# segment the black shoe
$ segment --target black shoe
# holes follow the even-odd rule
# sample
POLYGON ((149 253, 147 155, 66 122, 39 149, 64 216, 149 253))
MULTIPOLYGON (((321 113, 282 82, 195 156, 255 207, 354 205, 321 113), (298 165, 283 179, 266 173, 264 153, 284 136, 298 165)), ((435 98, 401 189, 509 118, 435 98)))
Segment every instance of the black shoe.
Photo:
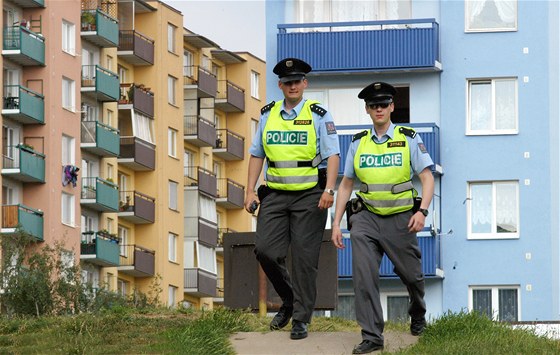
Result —
POLYGON ((288 324, 293 312, 293 308, 292 307, 282 306, 279 311, 273 318, 270 324, 270 329, 273 330, 278 330, 283 328, 288 324))
POLYGON ((410 330, 412 335, 417 336, 421 335, 423 332, 426 325, 426 321, 424 317, 416 319, 412 318, 411 323, 410 330))
POLYGON ((377 344, 371 341, 367 340, 363 340, 360 344, 355 346, 352 352, 352 354, 365 354, 373 352, 373 351, 382 350, 385 348, 382 344, 377 344))
POLYGON ((307 337, 308 335, 307 327, 307 323, 301 322, 302 321, 293 320, 292 323, 292 328, 290 338, 295 340, 298 339, 302 339, 307 337))

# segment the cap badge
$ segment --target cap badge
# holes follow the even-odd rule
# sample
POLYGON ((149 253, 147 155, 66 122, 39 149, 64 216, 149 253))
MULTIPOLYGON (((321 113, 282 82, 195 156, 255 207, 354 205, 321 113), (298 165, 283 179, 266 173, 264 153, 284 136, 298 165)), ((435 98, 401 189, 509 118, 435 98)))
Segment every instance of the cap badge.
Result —
POLYGON ((287 61, 286 62, 286 66, 289 68, 293 66, 293 61, 291 60, 287 61))
POLYGON ((379 83, 375 83, 374 85, 374 89, 377 90, 381 89, 381 84, 379 83))

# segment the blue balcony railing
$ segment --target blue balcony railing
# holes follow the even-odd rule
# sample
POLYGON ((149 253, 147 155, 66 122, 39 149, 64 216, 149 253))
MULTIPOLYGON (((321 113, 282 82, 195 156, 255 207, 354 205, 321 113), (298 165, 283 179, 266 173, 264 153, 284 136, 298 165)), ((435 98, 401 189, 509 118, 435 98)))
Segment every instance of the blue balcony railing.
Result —
POLYGON ((103 212, 117 212, 119 204, 118 197, 119 197, 118 186, 106 180, 96 177, 83 177, 82 181, 81 200, 82 204, 96 210, 103 212))
POLYGON ((82 65, 82 77, 81 84, 83 94, 93 94, 97 100, 103 102, 118 101, 120 93, 120 87, 119 78, 117 74, 98 65, 82 65))
POLYGON ((7 116, 23 124, 44 124, 44 96, 27 88, 20 85, 4 85, 3 90, 3 98, 2 115, 7 116))
POLYGON ((23 26, 4 27, 3 36, 3 56, 4 56, 24 66, 45 65, 45 38, 41 35, 37 34, 23 26))
POLYGON ((81 17, 81 30, 83 38, 101 47, 117 47, 119 42, 119 38, 118 21, 99 9, 88 9, 86 10, 82 10, 81 17))
POLYGON ((279 60, 283 58, 292 57, 300 58, 311 64, 315 73, 328 72, 372 72, 409 70, 430 71, 441 71, 439 47, 439 24, 433 19, 410 19, 404 20, 370 21, 329 23, 278 24, 277 55, 279 60))
POLYGON ((2 175, 24 182, 34 182, 45 183, 45 155, 41 153, 34 151, 32 147, 20 144, 16 146, 7 146, 3 148, 2 165, 2 175))
POLYGON ((2 205, 2 225, 3 233, 10 233, 17 230, 17 228, 33 237, 36 241, 43 241, 43 212, 26 206, 21 204, 15 205, 2 205))

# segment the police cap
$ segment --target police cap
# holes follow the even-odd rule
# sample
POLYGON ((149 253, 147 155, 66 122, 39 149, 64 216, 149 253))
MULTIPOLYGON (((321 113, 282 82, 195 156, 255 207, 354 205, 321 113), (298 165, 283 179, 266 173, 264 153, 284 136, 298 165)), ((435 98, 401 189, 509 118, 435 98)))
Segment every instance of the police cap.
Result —
POLYGON ((304 61, 296 58, 286 58, 277 63, 273 70, 274 73, 278 75, 280 81, 284 83, 291 81, 303 80, 306 74, 310 72, 312 69, 310 65, 304 61))
POLYGON ((396 89, 391 85, 387 83, 383 82, 375 82, 365 87, 359 94, 357 98, 364 99, 366 104, 368 105, 372 104, 389 103, 393 102, 393 97, 396 93, 396 89))

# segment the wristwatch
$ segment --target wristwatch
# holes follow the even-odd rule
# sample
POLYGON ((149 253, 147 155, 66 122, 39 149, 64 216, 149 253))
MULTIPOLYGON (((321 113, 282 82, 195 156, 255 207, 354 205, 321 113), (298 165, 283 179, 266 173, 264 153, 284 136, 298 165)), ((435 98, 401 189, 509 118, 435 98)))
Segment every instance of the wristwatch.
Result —
POLYGON ((329 194, 329 195, 334 196, 334 192, 335 193, 333 189, 330 189, 328 188, 323 191, 329 194))
POLYGON ((424 216, 428 216, 429 212, 427 209, 418 208, 420 209, 418 211, 422 213, 424 216))

